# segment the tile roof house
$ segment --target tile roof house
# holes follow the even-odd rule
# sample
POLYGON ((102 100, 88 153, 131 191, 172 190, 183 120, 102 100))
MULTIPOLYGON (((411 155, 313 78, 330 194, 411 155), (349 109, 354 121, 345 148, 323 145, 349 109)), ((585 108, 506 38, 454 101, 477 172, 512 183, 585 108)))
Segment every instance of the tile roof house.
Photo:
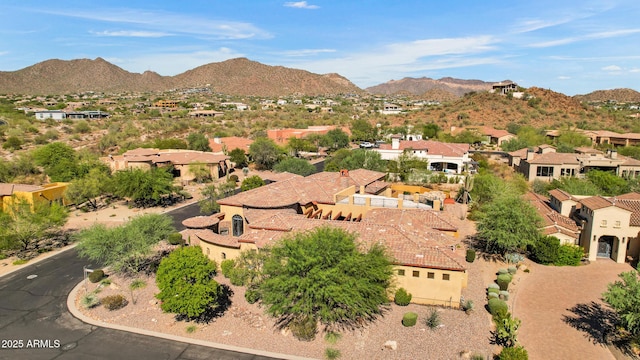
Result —
POLYGON ((640 253, 640 194, 636 193, 625 194, 614 197, 592 196, 574 196, 562 191, 550 192, 551 203, 558 207, 564 212, 571 208, 571 217, 580 222, 582 230, 580 234, 579 245, 584 248, 589 260, 593 261, 600 258, 609 258, 619 263, 631 260, 637 261, 640 253))
POLYGON ((232 151, 237 148, 244 150, 246 154, 248 154, 250 145, 253 143, 253 140, 241 137, 237 137, 216 137, 212 139, 209 139, 209 145, 213 153, 220 154, 228 155, 232 151))
POLYGON ((462 172, 465 166, 471 164, 471 160, 469 156, 470 144, 445 143, 431 140, 402 140, 397 137, 392 137, 392 144, 380 144, 379 148, 375 148, 370 151, 377 151, 383 160, 396 160, 403 152, 407 151, 419 158, 427 160, 432 168, 439 171, 452 172, 457 174, 462 172))
POLYGON ((121 155, 103 157, 99 158, 108 165, 112 171, 117 171, 133 169, 143 169, 147 170, 153 167, 164 166, 173 166, 174 177, 183 183, 195 180, 195 176, 190 169, 190 166, 204 166, 210 174, 211 178, 216 179, 225 176, 229 168, 229 156, 206 152, 189 150, 137 148, 137 149, 130 150, 121 155))
POLYGON ((574 220, 554 210, 549 204, 549 199, 541 195, 529 192, 525 195, 525 199, 535 208, 542 220, 540 231, 547 236, 554 236, 560 240, 561 244, 569 244, 578 245, 578 241, 580 234, 580 228, 574 220))
POLYGON ((631 177, 640 176, 640 161, 620 155, 614 150, 610 150, 605 154, 596 150, 590 151, 579 147, 575 153, 558 153, 555 148, 549 145, 542 145, 534 148, 525 148, 509 153, 509 164, 524 176, 527 181, 539 180, 550 181, 566 176, 580 176, 592 169, 614 171, 618 176, 631 177))
POLYGON ((431 210, 402 208, 402 200, 396 199, 395 208, 378 208, 371 205, 371 200, 362 205, 354 204, 353 196, 366 191, 366 187, 381 181, 385 174, 361 169, 339 173, 320 173, 304 177, 294 176, 220 200, 220 222, 210 218, 194 220, 194 226, 183 232, 183 237, 192 244, 201 246, 205 254, 216 261, 238 257, 241 251, 252 249, 258 250, 294 233, 312 230, 320 226, 338 227, 355 234, 362 245, 366 247, 378 244, 386 246, 395 259, 396 282, 413 294, 413 301, 417 303, 442 305, 458 307, 462 290, 467 284, 466 266, 458 249, 457 228, 442 214, 431 210))
POLYGON ((0 210, 5 212, 9 211, 11 204, 17 199, 24 201, 32 206, 41 202, 57 202, 67 206, 68 203, 64 196, 64 195, 69 183, 57 182, 43 185, 13 184, 14 183, 0 183, 0 210))

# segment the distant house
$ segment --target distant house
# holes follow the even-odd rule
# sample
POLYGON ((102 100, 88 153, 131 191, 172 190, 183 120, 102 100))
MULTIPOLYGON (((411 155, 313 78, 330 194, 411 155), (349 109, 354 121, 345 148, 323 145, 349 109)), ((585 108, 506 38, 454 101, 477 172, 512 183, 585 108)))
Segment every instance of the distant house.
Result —
POLYGON ((5 212, 8 212, 11 205, 15 199, 18 199, 24 201, 32 206, 38 203, 46 202, 50 203, 57 202, 64 205, 68 204, 64 196, 64 194, 68 186, 68 183, 59 182, 42 185, 33 185, 4 183, 0 183, 0 209, 5 212))
POLYGON ((591 169, 610 171, 621 177, 640 177, 640 161, 619 155, 616 150, 609 150, 605 153, 595 149, 588 149, 578 148, 575 153, 557 153, 555 147, 548 145, 542 145, 534 148, 525 148, 509 153, 509 164, 524 176, 527 181, 539 180, 548 181, 566 176, 582 176, 591 169))
POLYGON ((52 119, 58 121, 59 121, 63 120, 67 118, 67 113, 61 110, 40 110, 35 112, 35 118, 38 120, 43 120, 52 119))
POLYGON ((173 100, 159 100, 152 105, 156 107, 167 108, 177 108, 179 103, 180 102, 173 100))
POLYGON ((574 220, 569 217, 569 215, 564 215, 554 209, 550 204, 550 199, 538 194, 529 191, 525 196, 525 199, 535 208, 542 220, 540 231, 547 236, 553 236, 559 239, 562 244, 567 244, 578 245, 581 230, 574 220))
POLYGON ((516 92, 518 89, 518 85, 515 83, 511 81, 503 81, 505 82, 494 83, 492 86, 492 91, 498 93, 505 95, 510 92, 516 92))
POLYGON ((239 137, 216 137, 209 140, 209 145, 213 153, 219 154, 223 154, 227 155, 235 149, 241 149, 245 151, 245 153, 249 153, 249 148, 253 141, 253 140, 245 138, 239 137))
POLYGON ((388 103, 383 103, 383 108, 378 111, 382 114, 389 115, 399 114, 402 110, 402 109, 399 105, 388 103))
POLYGON ((379 148, 375 148, 370 151, 377 151, 383 160, 395 160, 404 152, 408 152, 421 159, 427 160, 432 170, 449 172, 458 174, 463 172, 465 165, 471 165, 471 159, 469 156, 470 144, 445 143, 431 140, 401 140, 402 136, 392 136, 391 144, 380 144, 379 148))
POLYGON ((67 113, 67 117, 71 119, 97 119, 106 118, 110 116, 110 114, 109 113, 98 110, 94 111, 89 111, 71 112, 67 113))
MULTIPOLYGON (((330 131, 339 128, 333 125, 329 125, 327 126, 310 126, 304 129, 285 128, 283 129, 268 129, 267 134, 268 138, 280 145, 286 144, 290 137, 303 138, 311 134, 323 135, 330 131)), ((349 129, 345 127, 341 128, 340 129, 349 135, 351 134, 349 129)))
POLYGON ((133 169, 150 169, 154 167, 173 166, 173 176, 184 184, 195 179, 195 175, 191 172, 190 165, 200 165, 205 166, 212 178, 217 179, 226 176, 229 168, 229 157, 225 155, 214 154, 210 152, 206 152, 187 150, 165 149, 161 150, 157 149, 140 148, 127 151, 121 155, 103 157, 99 158, 108 165, 112 171, 117 171, 133 169))
POLYGON ((196 110, 188 112, 190 113, 187 114, 192 117, 212 117, 223 116, 224 112, 217 111, 213 110, 196 110))

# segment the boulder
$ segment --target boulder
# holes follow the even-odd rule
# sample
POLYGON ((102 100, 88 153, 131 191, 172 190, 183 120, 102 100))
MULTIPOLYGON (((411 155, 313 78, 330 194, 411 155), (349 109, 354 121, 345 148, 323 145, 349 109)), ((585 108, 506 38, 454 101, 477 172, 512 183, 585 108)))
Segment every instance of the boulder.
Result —
POLYGON ((397 350, 397 341, 396 341, 389 340, 385 342, 383 346, 385 349, 396 350, 397 350))

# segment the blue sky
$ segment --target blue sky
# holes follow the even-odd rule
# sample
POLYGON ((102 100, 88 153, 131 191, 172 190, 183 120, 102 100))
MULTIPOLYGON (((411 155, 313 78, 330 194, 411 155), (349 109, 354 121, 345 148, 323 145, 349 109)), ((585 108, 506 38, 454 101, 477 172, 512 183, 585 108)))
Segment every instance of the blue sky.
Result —
POLYGON ((525 87, 538 86, 571 95, 582 94, 601 89, 626 88, 640 89, 640 0, 592 1, 588 0, 470 1, 381 1, 311 0, 305 1, 217 0, 153 1, 3 0, 0 4, 0 71, 14 71, 48 59, 102 58, 130 72, 155 71, 162 75, 175 75, 198 66, 242 56, 268 65, 279 65, 321 73, 339 73, 362 88, 405 77, 451 77, 489 81, 512 80, 525 87))

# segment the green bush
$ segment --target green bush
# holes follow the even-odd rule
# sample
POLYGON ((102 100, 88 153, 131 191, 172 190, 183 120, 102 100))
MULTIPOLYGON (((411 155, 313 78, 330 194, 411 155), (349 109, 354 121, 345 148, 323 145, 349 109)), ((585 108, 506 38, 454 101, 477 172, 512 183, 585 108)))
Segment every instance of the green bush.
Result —
POLYGON ((248 271, 244 268, 240 267, 235 267, 230 270, 229 271, 229 278, 232 285, 239 286, 244 286, 248 280, 249 275, 248 271))
POLYGON ((500 290, 499 288, 488 288, 487 290, 487 294, 489 294, 494 293, 499 294, 500 290))
POLYGON ((500 286, 500 290, 507 290, 508 288, 508 286, 512 279, 512 277, 511 275, 507 273, 508 274, 502 274, 498 275, 497 280, 498 285, 500 286))
POLYGON ((583 248, 574 245, 568 244, 564 244, 559 247, 557 260, 554 263, 554 265, 561 266, 579 266, 582 258, 584 254, 583 248))
POLYGON ((106 296, 101 299, 100 301, 104 307, 111 311, 120 309, 121 308, 127 305, 128 301, 126 299, 123 295, 118 294, 116 295, 106 296))
POLYGON ((520 346, 514 347, 504 347, 498 356, 498 360, 528 360, 528 353, 524 347, 520 346))
POLYGON ((472 300, 468 300, 462 304, 462 310, 466 312, 466 313, 470 313, 474 308, 474 303, 472 300))
POLYGON ((491 314, 491 315, 496 316, 503 312, 506 313, 508 312, 508 306, 506 302, 497 298, 493 298, 488 300, 488 309, 491 314))
POLYGON ((176 232, 177 233, 172 233, 168 235, 167 240, 169 244, 174 245, 181 245, 185 243, 181 234, 176 232))
POLYGON ((99 282, 104 278, 105 274, 103 270, 99 269, 97 269, 90 273, 89 273, 88 277, 90 282, 95 283, 99 282))
POLYGON ((310 341, 314 340, 317 332, 317 321, 313 317, 309 316, 304 316, 300 318, 295 319, 290 322, 288 326, 293 336, 302 341, 310 341))
POLYGON ((499 293, 495 292, 491 292, 487 294, 487 297, 488 299, 499 298, 499 293))
POLYGON ((429 316, 425 321, 426 326, 433 330, 435 330, 440 324, 440 316, 437 311, 436 309, 432 309, 432 310, 429 315, 429 316))
POLYGON ((231 273, 233 270, 235 266, 235 260, 231 259, 224 259, 220 264, 221 271, 222 275, 226 278, 229 278, 231 273))
POLYGON ((100 301, 98 297, 93 293, 88 293, 81 298, 81 304, 82 304, 84 308, 89 309, 94 307, 100 304, 100 301))
POLYGON ((476 253, 474 249, 468 249, 466 252, 466 261, 470 263, 473 263, 475 259, 476 255, 476 253))
POLYGON ((257 289, 251 288, 250 288, 246 290, 245 295, 245 299, 246 299, 248 303, 252 304, 256 302, 260 299, 260 293, 257 289))
POLYGON ((232 182, 237 182, 239 181, 239 177, 236 175, 234 174, 229 176, 229 181, 232 182))
POLYGON ((558 258, 560 244, 560 240, 558 238, 551 236, 545 236, 540 238, 539 238, 535 245, 530 248, 531 254, 532 259, 537 262, 543 264, 552 264, 556 262, 558 258))
POLYGON ((509 292, 507 291, 500 291, 499 294, 499 298, 505 301, 508 301, 509 299, 509 292))
POLYGON ((400 306, 408 306, 412 298, 412 294, 408 293, 404 288, 399 288, 395 293, 394 300, 395 304, 399 305, 400 306))
POLYGON ((508 274, 508 270, 504 268, 500 268, 498 271, 498 275, 507 274, 508 274))
POLYGON ((333 360, 338 359, 341 355, 341 353, 339 349, 330 348, 326 348, 325 351, 325 357, 329 360, 333 360))
POLYGON ((492 288, 496 289, 500 289, 500 286, 496 283, 495 282, 490 284, 489 284, 488 288, 490 289, 492 288))
POLYGON ((417 321, 418 314, 414 312, 408 312, 403 315, 402 324, 406 327, 416 326, 415 325, 417 321))

